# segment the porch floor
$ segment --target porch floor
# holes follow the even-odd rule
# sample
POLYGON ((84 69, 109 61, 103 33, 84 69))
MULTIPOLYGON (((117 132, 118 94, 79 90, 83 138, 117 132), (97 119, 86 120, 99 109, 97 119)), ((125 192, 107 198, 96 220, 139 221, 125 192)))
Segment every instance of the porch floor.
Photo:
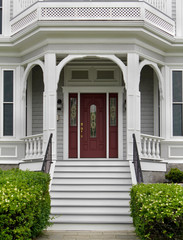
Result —
POLYGON ((91 231, 44 231, 42 236, 39 237, 35 240, 101 240, 108 239, 113 240, 117 239, 126 240, 138 240, 134 231, 91 231))

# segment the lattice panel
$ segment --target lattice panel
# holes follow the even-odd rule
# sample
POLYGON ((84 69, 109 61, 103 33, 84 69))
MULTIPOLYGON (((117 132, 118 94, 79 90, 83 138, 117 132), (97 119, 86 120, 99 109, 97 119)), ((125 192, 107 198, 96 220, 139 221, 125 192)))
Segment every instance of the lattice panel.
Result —
POLYGON ((160 28, 163 30, 168 32, 172 34, 174 33, 174 26, 169 23, 156 15, 147 10, 145 10, 145 18, 154 25, 158 26, 160 28))
POLYGON ((137 18, 141 17, 141 12, 139 7, 119 7, 115 8, 111 7, 112 8, 106 7, 81 7, 71 8, 73 7, 67 8, 62 8, 57 7, 53 8, 41 8, 41 17, 43 18, 47 18, 68 19, 109 19, 128 18, 132 19, 133 18, 137 18))
POLYGON ((36 20, 38 16, 37 11, 38 10, 36 10, 32 12, 23 18, 21 19, 17 22, 11 26, 11 29, 12 33, 16 32, 23 28, 24 28, 28 25, 36 20))

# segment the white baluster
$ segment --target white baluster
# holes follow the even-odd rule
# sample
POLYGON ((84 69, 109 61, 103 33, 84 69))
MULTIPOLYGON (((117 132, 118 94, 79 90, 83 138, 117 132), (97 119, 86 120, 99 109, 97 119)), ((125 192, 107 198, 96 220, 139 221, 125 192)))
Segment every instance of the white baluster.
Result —
POLYGON ((155 158, 156 158, 156 152, 155 148, 156 144, 156 139, 152 139, 152 157, 155 158))
POLYGON ((41 138, 39 136, 37 139, 37 145, 38 143, 37 148, 38 146, 37 153, 39 157, 41 154, 41 138))
POLYGON ((151 153, 151 143, 152 139, 150 138, 147 139, 148 143, 148 147, 147 151, 149 151, 147 153, 149 158, 151 158, 152 154, 151 153))
POLYGON ((143 137, 143 156, 146 157, 147 157, 147 138, 145 137, 143 137))
POLYGON ((156 156, 159 160, 160 156, 160 140, 157 140, 157 144, 156 148, 157 146, 156 156))
POLYGON ((30 150, 29 148, 30 151, 29 152, 29 157, 33 155, 33 144, 32 139, 29 139, 30 150))
POLYGON ((25 141, 25 147, 26 145, 25 150, 25 158, 28 158, 29 152, 29 142, 27 138, 25 141))

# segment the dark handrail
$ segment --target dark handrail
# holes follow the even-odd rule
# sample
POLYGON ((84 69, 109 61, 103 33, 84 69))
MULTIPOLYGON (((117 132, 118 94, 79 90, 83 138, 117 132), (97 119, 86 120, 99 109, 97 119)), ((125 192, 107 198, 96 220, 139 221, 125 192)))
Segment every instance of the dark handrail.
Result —
POLYGON ((140 160, 138 152, 137 144, 135 134, 133 134, 133 161, 136 175, 137 183, 143 183, 143 177, 141 167, 140 160))
POLYGON ((43 162, 42 169, 41 171, 47 173, 51 172, 50 171, 50 169, 52 161, 52 138, 53 134, 51 133, 49 138, 47 146, 46 151, 43 162))

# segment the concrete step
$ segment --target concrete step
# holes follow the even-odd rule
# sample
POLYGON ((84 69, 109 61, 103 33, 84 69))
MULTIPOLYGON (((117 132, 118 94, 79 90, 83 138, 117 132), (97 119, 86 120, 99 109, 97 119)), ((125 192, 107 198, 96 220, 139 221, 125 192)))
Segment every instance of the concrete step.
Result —
POLYGON ((65 191, 98 191, 130 191, 130 190, 132 186, 131 184, 120 184, 116 185, 110 184, 93 184, 88 185, 84 184, 52 184, 51 189, 52 191, 56 190, 65 191))
MULTIPOLYGON (((123 240, 136 240, 138 239, 136 236, 135 232, 131 230, 131 231, 87 231, 86 230, 80 231, 62 231, 58 230, 60 231, 44 231, 43 235, 39 237, 38 236, 38 240, 62 240, 60 239, 67 240, 72 240, 70 239, 79 240, 114 240, 118 239, 123 240)), ((74 226, 76 227, 79 225, 78 224, 74 226)), ((59 228, 59 224, 57 224, 57 225, 59 228)), ((61 227, 64 225, 62 224, 60 227, 61 227)), ((99 227, 99 225, 95 225, 98 227, 99 227)), ((118 225, 119 227, 121 226, 119 225, 118 225)), ((82 225, 85 226, 87 225, 82 225)))
POLYGON ((130 213, 130 208, 128 207, 101 207, 103 206, 99 207, 95 206, 96 207, 76 207, 68 206, 70 207, 59 206, 55 206, 53 205, 51 209, 51 214, 78 214, 78 215, 82 214, 91 215, 91 214, 96 215, 94 214, 101 215, 120 215, 124 214, 129 215, 130 213))
POLYGON ((124 167, 124 166, 106 166, 107 165, 101 166, 93 165, 89 166, 81 165, 82 166, 76 165, 66 165, 62 166, 57 166, 55 167, 55 171, 67 171, 85 172, 122 172, 124 171, 129 172, 130 170, 131 169, 127 166, 124 167))
POLYGON ((101 178, 103 179, 97 178, 70 178, 54 177, 53 180, 53 184, 84 184, 115 184, 131 184, 131 178, 125 178, 127 177, 121 178, 101 178))
POLYGON ((122 166, 126 167, 124 166, 129 166, 129 162, 124 160, 89 160, 84 159, 80 160, 57 160, 56 164, 56 168, 58 166, 66 166, 64 165, 69 166, 93 166, 91 165, 98 166, 122 166))
POLYGON ((68 198, 72 199, 79 198, 86 199, 90 198, 91 199, 95 199, 97 196, 98 200, 100 198, 104 199, 105 198, 107 199, 130 198, 129 192, 127 191, 116 192, 112 191, 108 192, 100 192, 92 191, 94 192, 82 191, 84 192, 74 191, 70 192, 66 191, 53 191, 53 190, 50 192, 51 198, 68 198))
POLYGON ((63 214, 59 215, 51 215, 51 217, 55 217, 53 220, 54 223, 76 223, 74 224, 81 223, 112 223, 110 224, 119 223, 132 223, 132 219, 130 216, 126 215, 76 215, 70 214, 72 215, 66 215, 63 214))
POLYGON ((97 197, 96 195, 96 199, 86 199, 78 198, 73 199, 65 198, 66 199, 60 198, 52 198, 51 201, 51 205, 64 206, 90 206, 88 207, 95 206, 129 206, 129 203, 130 199, 126 198, 128 199, 122 198, 124 199, 97 199, 97 197))
POLYGON ((126 171, 124 172, 109 172, 89 171, 83 172, 85 171, 80 172, 82 171, 57 171, 57 169, 54 173, 54 177, 68 177, 68 176, 72 178, 75 177, 79 177, 79 176, 83 178, 83 177, 100 178, 105 178, 110 176, 112 178, 119 178, 123 176, 124 177, 130 178, 131 177, 131 173, 126 171))

